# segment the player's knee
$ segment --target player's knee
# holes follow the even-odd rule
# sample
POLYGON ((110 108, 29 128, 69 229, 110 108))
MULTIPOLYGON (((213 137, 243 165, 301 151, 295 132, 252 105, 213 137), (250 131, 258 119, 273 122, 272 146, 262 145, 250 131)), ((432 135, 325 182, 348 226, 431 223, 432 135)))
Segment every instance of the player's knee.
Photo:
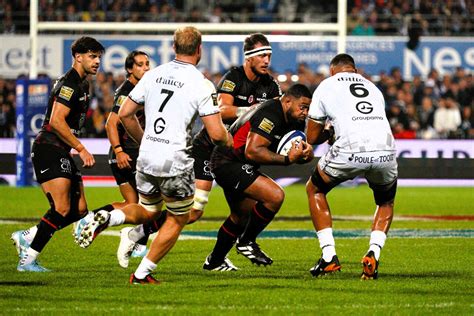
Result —
POLYGON ((149 212, 155 213, 161 211, 163 200, 164 199, 160 196, 146 196, 140 195, 139 198, 139 203, 143 208, 149 212))
POLYGON ((169 202, 165 202, 167 210, 171 213, 175 215, 183 215, 188 214, 190 210, 194 203, 194 199, 192 197, 191 199, 169 202))
POLYGON ((274 190, 273 195, 273 204, 275 204, 275 211, 278 211, 283 203, 285 196, 285 195, 284 191, 280 188, 278 190, 274 190))
POLYGON ((205 190, 200 189, 196 189, 195 192, 194 198, 194 202, 192 208, 199 211, 204 211, 204 209, 208 202, 208 197, 210 192, 205 190))

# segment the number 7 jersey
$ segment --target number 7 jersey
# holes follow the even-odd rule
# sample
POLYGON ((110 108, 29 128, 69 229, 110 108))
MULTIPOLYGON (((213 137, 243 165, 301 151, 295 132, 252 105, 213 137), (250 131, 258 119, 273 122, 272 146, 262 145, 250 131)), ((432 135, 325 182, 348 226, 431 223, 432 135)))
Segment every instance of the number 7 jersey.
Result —
POLYGON ((385 112, 385 102, 382 93, 373 83, 357 73, 342 72, 323 80, 314 93, 308 114, 309 118, 323 124, 328 120, 334 126, 336 139, 334 145, 340 152, 354 153, 389 150, 395 150, 394 139, 385 112))
POLYGON ((190 155, 192 146, 191 130, 197 115, 204 116, 219 113, 214 85, 192 64, 175 60, 159 66, 147 72, 129 94, 129 98, 135 102, 144 106, 146 120, 144 134, 140 145, 139 156, 137 160, 137 170, 143 173, 160 177, 166 177, 177 176, 192 168, 194 160, 190 155))

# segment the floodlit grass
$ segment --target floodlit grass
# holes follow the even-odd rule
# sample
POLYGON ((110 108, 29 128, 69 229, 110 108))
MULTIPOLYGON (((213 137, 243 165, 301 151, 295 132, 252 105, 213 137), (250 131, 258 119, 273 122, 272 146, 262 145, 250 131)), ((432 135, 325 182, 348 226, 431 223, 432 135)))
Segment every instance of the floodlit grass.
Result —
MULTIPOLYGON (((368 237, 351 239, 336 238, 336 247, 342 266, 342 272, 320 279, 313 279, 308 271, 320 255, 317 239, 260 239, 261 247, 276 261, 270 268, 252 266, 249 261, 232 250, 229 257, 241 270, 234 273, 216 273, 202 270, 202 263, 214 244, 214 240, 181 240, 158 266, 156 277, 164 283, 158 286, 133 286, 128 284, 128 277, 138 265, 140 259, 132 259, 129 269, 121 269, 114 255, 120 239, 112 236, 99 236, 92 246, 85 250, 74 244, 70 226, 57 232, 40 257, 41 264, 54 271, 50 273, 22 273, 15 271, 18 259, 9 239, 11 232, 31 226, 35 221, 18 224, 0 224, 0 314, 99 314, 234 315, 253 314, 292 315, 353 314, 400 315, 450 314, 470 315, 474 314, 474 266, 473 221, 399 221, 395 220, 392 229, 462 229, 471 231, 470 238, 389 238, 383 250, 379 270, 380 280, 362 282, 359 278, 361 271, 360 260, 368 247, 368 237)), ((435 215, 474 215, 474 196, 472 188, 398 188, 396 215, 426 214, 435 215)), ((39 218, 48 207, 40 188, 20 189, 0 187, 0 218, 39 218)), ((368 216, 373 215, 374 207, 370 189, 363 187, 337 189, 329 195, 333 214, 337 216, 357 215, 368 216)), ((220 189, 213 190, 203 221, 189 226, 185 230, 216 231, 222 222, 215 220, 227 215, 228 210, 220 189)), ((308 212, 304 186, 297 185, 286 188, 286 202, 278 216, 308 217, 308 212)), ((117 188, 85 188, 89 204, 92 209, 120 197, 117 188)), ((298 221, 274 221, 267 229, 313 229, 311 221, 307 219, 298 221)), ((370 229, 370 221, 366 220, 334 221, 334 230, 355 229, 370 229)))

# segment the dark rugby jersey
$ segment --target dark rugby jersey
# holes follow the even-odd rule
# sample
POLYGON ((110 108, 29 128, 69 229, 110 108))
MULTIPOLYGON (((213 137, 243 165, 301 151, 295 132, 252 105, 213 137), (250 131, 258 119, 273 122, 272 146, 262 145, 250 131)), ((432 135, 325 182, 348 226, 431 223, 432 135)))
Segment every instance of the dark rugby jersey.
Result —
MULTIPOLYGON (((116 90, 114 98, 114 105, 111 112, 117 113, 130 92, 136 86, 128 80, 127 80, 116 90)), ((118 124, 118 131, 120 142, 124 151, 126 151, 129 149, 139 149, 139 144, 135 142, 132 138, 130 138, 122 124, 118 124)), ((136 115, 141 126, 143 130, 145 126, 145 118, 143 110, 138 110, 136 115)))
POLYGON ((229 130, 233 137, 233 148, 221 147, 216 147, 212 154, 212 162, 213 166, 218 166, 229 161, 238 161, 258 166, 255 162, 249 161, 245 158, 245 152, 247 137, 250 131, 256 133, 269 140, 270 142, 269 150, 276 152, 278 144, 282 137, 291 130, 304 130, 304 123, 300 123, 290 118, 287 123, 282 105, 279 99, 272 99, 260 104, 255 105, 252 109, 236 120, 229 130))
MULTIPOLYGON (((279 97, 282 93, 280 86, 271 76, 267 74, 260 77, 259 81, 254 82, 248 79, 245 73, 243 65, 238 67, 232 67, 222 78, 217 87, 217 93, 226 93, 232 95, 234 98, 234 105, 238 107, 248 107, 254 104, 263 102, 267 100, 279 97)), ((196 136, 193 143, 193 156, 197 155, 202 157, 210 154, 214 146, 209 136, 204 128, 196 136)), ((226 123, 232 124, 235 120, 231 121, 226 121, 226 123)))
POLYGON ((35 140, 35 143, 42 144, 50 144, 64 149, 68 151, 72 148, 61 140, 49 124, 51 116, 53 105, 55 101, 69 107, 70 111, 66 118, 66 122, 70 128, 71 132, 78 138, 81 130, 84 125, 90 102, 89 89, 89 84, 86 79, 82 80, 75 69, 71 68, 68 72, 58 79, 54 85, 50 95, 46 115, 42 127, 35 140))

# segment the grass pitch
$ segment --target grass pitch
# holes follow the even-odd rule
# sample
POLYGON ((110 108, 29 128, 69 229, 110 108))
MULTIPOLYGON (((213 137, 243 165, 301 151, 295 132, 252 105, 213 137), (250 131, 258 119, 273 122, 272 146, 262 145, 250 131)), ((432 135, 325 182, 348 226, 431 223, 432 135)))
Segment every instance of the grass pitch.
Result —
MULTIPOLYGON (((451 314, 472 315, 474 311, 474 267, 474 221, 404 221, 401 215, 457 215, 474 216, 474 193, 472 188, 399 188, 396 203, 396 217, 392 226, 393 230, 412 229, 414 234, 409 237, 389 237, 382 253, 378 281, 359 281, 361 271, 360 260, 368 247, 368 235, 357 238, 336 238, 336 247, 342 266, 340 273, 319 279, 312 278, 308 271, 320 255, 317 239, 260 239, 261 247, 276 261, 270 268, 252 266, 249 261, 232 250, 228 257, 241 269, 234 273, 215 273, 202 270, 202 263, 214 244, 214 240, 180 240, 170 253, 158 266, 156 277, 164 283, 158 286, 133 286, 128 284, 128 278, 139 263, 139 259, 132 259, 128 269, 120 268, 115 258, 118 236, 100 235, 90 248, 84 250, 74 244, 70 226, 55 235, 40 257, 41 263, 54 272, 41 274, 16 272, 18 258, 9 238, 11 232, 32 226, 47 208, 47 203, 39 188, 23 189, 0 187, 0 218, 22 218, 26 223, 0 223, 0 314, 156 314, 177 315, 190 314, 211 315, 274 314, 312 315, 326 313, 347 315, 352 314, 451 314), (466 231, 466 238, 426 238, 416 232, 437 231, 448 231, 452 229, 466 231)), ((361 229, 369 231, 371 222, 364 218, 373 214, 374 206, 370 190, 364 186, 353 188, 337 188, 329 196, 333 215, 342 219, 334 222, 334 231, 361 229), (349 215, 363 216, 360 218, 341 218, 349 215)), ((275 221, 267 228, 284 232, 290 230, 313 230, 308 214, 304 186, 295 185, 286 188, 286 201, 278 217, 287 216, 299 219, 295 221, 275 221)), ((221 223, 217 219, 228 215, 228 211, 221 190, 217 187, 212 193, 203 221, 186 227, 185 231, 201 232, 216 231, 221 223)), ((117 188, 86 188, 90 209, 120 198, 117 188)))

